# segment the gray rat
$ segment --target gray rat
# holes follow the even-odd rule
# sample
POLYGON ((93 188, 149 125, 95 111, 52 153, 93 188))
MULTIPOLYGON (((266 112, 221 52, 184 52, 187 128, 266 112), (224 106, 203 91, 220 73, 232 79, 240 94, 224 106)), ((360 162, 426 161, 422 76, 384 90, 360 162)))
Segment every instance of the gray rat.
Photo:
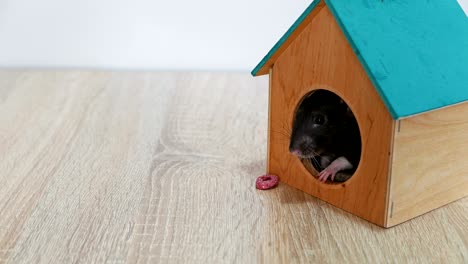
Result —
POLYGON ((349 107, 344 103, 340 97, 333 93, 325 90, 316 90, 304 99, 297 110, 294 118, 290 140, 289 151, 300 158, 305 159, 310 159, 315 168, 319 171, 318 179, 323 182, 330 178, 331 180, 340 182, 345 181, 351 177, 359 163, 361 151, 361 140, 358 125, 349 107))

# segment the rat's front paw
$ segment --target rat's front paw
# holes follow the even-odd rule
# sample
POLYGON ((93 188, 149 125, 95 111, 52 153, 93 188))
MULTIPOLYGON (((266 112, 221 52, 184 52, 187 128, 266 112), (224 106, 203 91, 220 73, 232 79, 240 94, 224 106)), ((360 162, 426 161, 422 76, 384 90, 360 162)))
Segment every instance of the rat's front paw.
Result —
POLYGON ((318 180, 322 182, 326 182, 326 181, 331 175, 331 179, 333 182, 336 172, 336 171, 329 167, 327 167, 318 174, 318 180))
POLYGON ((344 157, 340 157, 336 159, 330 164, 330 165, 319 173, 318 177, 319 181, 324 182, 331 176, 331 181, 335 181, 335 176, 337 173, 339 171, 347 169, 351 169, 353 167, 351 163, 344 157))

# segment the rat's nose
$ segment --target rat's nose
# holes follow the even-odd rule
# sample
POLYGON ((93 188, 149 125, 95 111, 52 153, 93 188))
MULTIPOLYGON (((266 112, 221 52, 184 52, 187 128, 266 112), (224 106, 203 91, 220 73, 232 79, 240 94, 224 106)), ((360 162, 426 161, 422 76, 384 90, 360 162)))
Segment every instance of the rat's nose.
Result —
POLYGON ((298 150, 294 150, 290 149, 291 154, 298 156, 302 155, 300 154, 302 153, 298 150))
POLYGON ((309 155, 312 150, 313 150, 315 146, 314 141, 309 137, 306 136, 299 138, 299 140, 293 141, 290 146, 289 150, 293 155, 300 156, 309 155))

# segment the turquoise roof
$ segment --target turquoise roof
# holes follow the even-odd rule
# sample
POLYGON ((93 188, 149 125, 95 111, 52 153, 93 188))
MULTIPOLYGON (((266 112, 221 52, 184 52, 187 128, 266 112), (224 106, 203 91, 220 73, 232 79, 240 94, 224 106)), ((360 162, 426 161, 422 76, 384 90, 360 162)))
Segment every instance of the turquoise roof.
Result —
MULTIPOLYGON (((348 40, 393 117, 397 119, 417 114, 468 100, 468 16, 462 9, 457 0, 415 0, 407 1, 385 0, 325 0, 326 4, 334 15, 348 40)), ((282 38, 288 38, 288 33, 282 38)), ((315 6, 317 1, 310 6, 315 6)))

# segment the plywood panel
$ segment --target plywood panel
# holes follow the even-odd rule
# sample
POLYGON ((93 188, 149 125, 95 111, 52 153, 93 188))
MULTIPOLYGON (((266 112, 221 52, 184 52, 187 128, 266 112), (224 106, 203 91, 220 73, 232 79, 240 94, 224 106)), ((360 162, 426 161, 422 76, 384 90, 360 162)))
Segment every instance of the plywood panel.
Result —
POLYGON ((402 120, 396 128, 395 137, 390 201, 393 208, 390 212, 389 221, 390 225, 396 224, 434 209, 465 196, 468 195, 468 164, 467 160, 468 150, 468 103, 466 103, 402 120))
POLYGON ((391 139, 393 131, 393 120, 384 105, 327 7, 323 7, 312 22, 296 40, 278 59, 273 68, 271 100, 271 138, 269 165, 269 172, 278 174, 282 181, 337 206, 378 224, 385 225, 388 173, 388 163, 391 152, 391 139), (293 111, 303 95, 312 90, 317 88, 328 89, 340 95, 348 104, 355 114, 360 126, 362 141, 362 160, 354 176, 344 184, 334 185, 324 185, 311 176, 299 160, 288 152, 288 137, 283 132, 285 128, 290 129, 293 118, 293 111))

